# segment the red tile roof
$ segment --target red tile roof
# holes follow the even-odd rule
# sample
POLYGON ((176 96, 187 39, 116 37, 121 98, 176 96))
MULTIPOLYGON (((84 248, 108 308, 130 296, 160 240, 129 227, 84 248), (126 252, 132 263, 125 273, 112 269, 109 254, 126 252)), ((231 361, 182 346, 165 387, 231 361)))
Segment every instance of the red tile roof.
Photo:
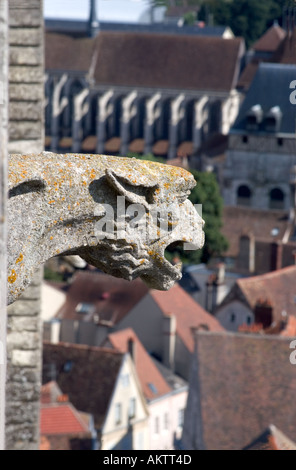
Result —
POLYGON ((203 440, 203 447, 207 450, 240 450, 248 445, 262 433, 262 429, 266 428, 272 423, 295 443, 296 437, 296 412, 295 403, 296 381, 295 366, 290 363, 289 359, 291 339, 277 336, 251 335, 233 333, 201 332, 196 333, 196 352, 194 357, 198 364, 192 370, 192 375, 183 432, 187 442, 199 444, 203 440), (189 429, 186 423, 189 416, 189 429))
POLYGON ((170 392, 171 388, 160 373, 153 361, 145 349, 135 333, 130 327, 124 330, 109 334, 108 339, 114 348, 123 353, 128 352, 128 342, 130 338, 134 341, 135 353, 135 365, 142 389, 147 400, 152 400, 160 397, 170 392), (149 384, 153 384, 157 392, 154 394, 149 384))
POLYGON ((227 39, 212 37, 192 36, 137 33, 103 32, 96 37, 97 64, 94 76, 97 85, 113 85, 135 87, 149 87, 179 89, 229 91, 236 86, 239 69, 239 61, 244 51, 244 43, 241 38, 227 39))
POLYGON ((280 336, 289 337, 296 337, 296 318, 291 316, 289 316, 285 328, 280 332, 280 336))
POLYGON ((94 39, 88 38, 83 38, 75 39, 67 35, 52 33, 45 33, 45 68, 49 70, 74 71, 87 72, 90 66, 93 54, 93 50, 95 43, 94 39))
POLYGON ((57 372, 56 382, 63 392, 68 395, 69 401, 76 409, 93 415, 96 428, 100 428, 103 424, 108 408, 109 404, 123 360, 123 354, 108 348, 91 347, 83 345, 65 343, 53 344, 44 342, 43 347, 43 383, 48 382, 48 371, 53 369, 57 372))
POLYGON ((95 82, 99 85, 109 85, 182 89, 228 91, 236 86, 239 69, 239 62, 244 51, 244 43, 241 38, 237 38, 225 40, 219 37, 213 37, 153 34, 139 33, 106 32, 101 31, 96 38, 79 38, 75 39, 68 36, 52 33, 46 33, 45 40, 45 66, 47 70, 72 71, 80 71, 86 73, 90 68, 92 62, 96 64, 94 75, 95 82))
MULTIPOLYGON (((254 309, 256 302, 260 299, 268 299, 273 307, 273 320, 278 321, 283 320, 282 312, 286 312, 288 315, 292 315, 296 317, 296 265, 285 268, 261 275, 238 279, 236 283, 251 309, 254 309)), ((222 303, 226 302, 227 296, 222 303)))
POLYGON ((274 425, 270 425, 266 431, 264 432, 244 449, 242 450, 278 450, 276 451, 283 450, 296 450, 296 444, 293 442, 278 429, 274 425))
POLYGON ((49 404, 56 403, 58 402, 58 398, 62 395, 62 392, 55 381, 51 381, 41 386, 41 403, 44 404, 49 404))
POLYGON ((296 31, 294 28, 293 32, 287 35, 280 45, 278 49, 275 53, 273 59, 273 61, 285 64, 295 64, 296 62, 296 31))
POLYGON ((189 351, 193 352, 193 347, 192 328, 196 328, 205 324, 210 331, 224 331, 224 329, 218 320, 201 307, 187 292, 176 283, 169 291, 163 291, 151 290, 150 294, 164 315, 175 315, 176 319, 176 325, 177 333, 187 347, 189 351))
POLYGON ((283 40, 286 36, 286 31, 278 25, 273 25, 253 44, 252 49, 256 51, 271 52, 275 52, 283 40))
POLYGON ((58 404, 42 405, 41 407, 40 414, 41 426, 40 430, 42 435, 64 434, 68 434, 89 433, 88 427, 79 415, 79 414, 71 404, 67 403, 68 404, 58 404))

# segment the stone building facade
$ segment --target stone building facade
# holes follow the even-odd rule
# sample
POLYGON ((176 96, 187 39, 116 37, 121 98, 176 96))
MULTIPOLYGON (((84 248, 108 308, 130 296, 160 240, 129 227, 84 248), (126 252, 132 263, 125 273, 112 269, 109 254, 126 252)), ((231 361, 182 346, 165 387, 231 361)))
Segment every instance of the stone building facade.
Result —
POLYGON ((260 63, 256 75, 242 105, 238 116, 229 133, 229 144, 224 169, 223 193, 225 205, 230 206, 240 205, 258 209, 289 210, 295 200, 291 200, 291 189, 290 184, 296 163, 295 146, 295 106, 290 99, 294 90, 291 86, 296 76, 296 65, 260 63))
MULTIPOLYGON (((39 407, 41 375, 41 335, 40 312, 40 288, 42 273, 38 272, 33 282, 21 298, 8 308, 7 354, 6 445, 6 450, 37 450, 39 446, 39 407)), ((43 18, 43 0, 9 0, 9 40, 10 44, 9 59, 9 138, 8 149, 10 153, 40 152, 43 148, 44 118, 43 120, 44 103, 43 18)))
POLYGON ((143 154, 152 153, 157 156, 172 159, 179 155, 194 156, 203 141, 213 134, 227 134, 237 115, 241 98, 235 88, 241 69, 245 49, 243 40, 239 38, 205 37, 194 35, 168 34, 122 31, 100 31, 95 37, 75 38, 67 34, 46 33, 45 46, 46 81, 45 85, 46 103, 45 114, 46 148, 53 151, 99 153, 118 155, 125 155, 129 152, 143 154))

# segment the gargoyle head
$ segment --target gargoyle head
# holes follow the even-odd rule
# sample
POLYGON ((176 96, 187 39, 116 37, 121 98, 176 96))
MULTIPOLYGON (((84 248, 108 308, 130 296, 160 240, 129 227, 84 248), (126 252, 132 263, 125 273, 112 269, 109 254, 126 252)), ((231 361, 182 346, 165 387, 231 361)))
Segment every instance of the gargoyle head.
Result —
POLYGON ((185 249, 200 249, 204 244, 203 220, 187 197, 196 183, 192 174, 178 167, 135 159, 98 155, 58 155, 48 152, 37 155, 11 155, 9 161, 9 227, 8 250, 9 259, 8 272, 8 303, 13 302, 30 282, 37 267, 53 256, 62 255, 79 255, 89 263, 109 274, 131 280, 140 277, 152 288, 166 291, 181 277, 180 266, 171 264, 165 257, 165 249, 172 244, 183 243, 185 249))
MULTIPOLYGON (((182 169, 166 165, 154 164, 143 162, 134 165, 132 170, 123 166, 119 169, 107 168, 105 174, 106 194, 111 190, 113 198, 109 195, 109 204, 99 204, 96 213, 102 216, 95 225, 94 246, 88 246, 80 255, 89 263, 99 267, 109 274, 131 280, 140 277, 152 288, 160 290, 168 290, 177 281, 181 278, 181 263, 173 265, 165 256, 165 250, 171 245, 183 244, 185 250, 193 250, 200 249, 204 243, 203 220, 193 205, 187 198, 196 183, 192 175, 182 169)), ((93 187, 100 183, 93 181, 93 187)))

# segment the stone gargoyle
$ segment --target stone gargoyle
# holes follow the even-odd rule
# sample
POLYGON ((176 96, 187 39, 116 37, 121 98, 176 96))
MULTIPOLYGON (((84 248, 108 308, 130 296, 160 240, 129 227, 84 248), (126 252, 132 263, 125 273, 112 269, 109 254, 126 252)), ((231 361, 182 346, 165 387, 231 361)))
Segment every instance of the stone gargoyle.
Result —
POLYGON ((39 154, 9 155, 9 189, 8 212, 9 223, 8 248, 8 305, 16 300, 30 282, 36 269, 51 257, 62 255, 78 255, 90 264, 111 275, 131 280, 140 277, 149 287, 160 290, 168 290, 181 276, 181 266, 170 263, 165 256, 165 249, 174 243, 185 243, 191 249, 200 249, 204 243, 203 220, 187 197, 196 183, 192 174, 181 168, 164 164, 127 158, 99 155, 66 154, 60 155, 48 152, 39 154))

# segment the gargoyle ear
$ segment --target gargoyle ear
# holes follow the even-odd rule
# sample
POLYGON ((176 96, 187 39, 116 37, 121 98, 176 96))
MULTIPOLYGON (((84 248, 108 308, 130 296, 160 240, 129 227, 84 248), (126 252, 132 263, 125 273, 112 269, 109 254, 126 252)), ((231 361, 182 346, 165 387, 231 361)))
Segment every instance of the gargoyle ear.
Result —
POLYGON ((114 170, 106 169, 106 175, 107 179, 110 184, 120 195, 125 196, 127 200, 131 203, 136 204, 141 204, 149 210, 150 205, 154 203, 154 198, 156 190, 159 188, 158 184, 150 180, 147 176, 138 174, 124 175, 116 173, 114 170))

